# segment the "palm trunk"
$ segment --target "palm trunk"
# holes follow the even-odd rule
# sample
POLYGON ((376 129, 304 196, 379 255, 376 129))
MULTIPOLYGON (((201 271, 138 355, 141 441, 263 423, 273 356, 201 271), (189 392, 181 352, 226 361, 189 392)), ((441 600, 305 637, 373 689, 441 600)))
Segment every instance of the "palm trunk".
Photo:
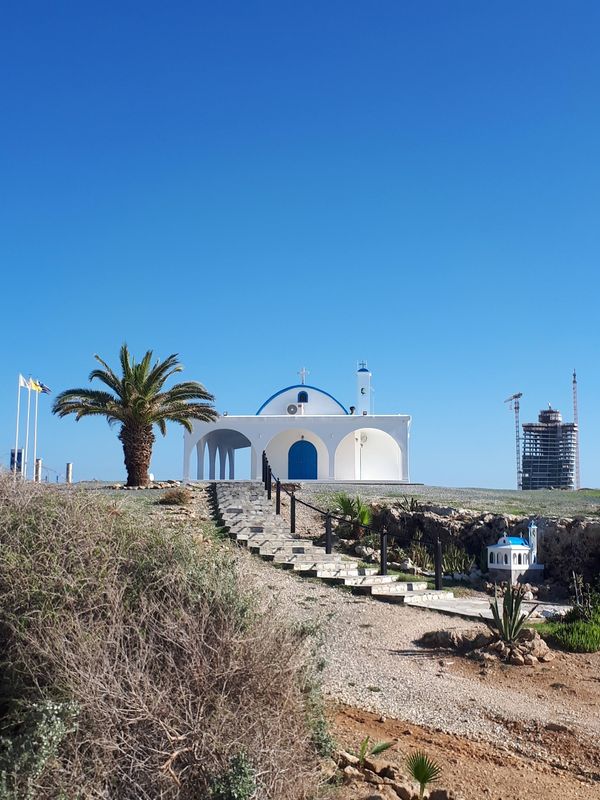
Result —
POLYGON ((124 458, 127 474, 127 486, 146 486, 149 482, 148 471, 151 459, 153 443, 155 438, 151 426, 123 425, 119 434, 119 438, 123 446, 124 458))

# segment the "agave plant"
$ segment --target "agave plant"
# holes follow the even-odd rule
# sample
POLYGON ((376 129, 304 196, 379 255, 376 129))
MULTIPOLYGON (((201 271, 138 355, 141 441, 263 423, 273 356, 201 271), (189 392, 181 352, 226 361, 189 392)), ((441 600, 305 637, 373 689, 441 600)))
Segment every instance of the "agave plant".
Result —
POLYGON ((443 555, 443 563, 442 567, 444 573, 449 574, 459 573, 468 574, 473 566, 474 560, 466 551, 454 543, 450 543, 446 548, 443 555))
POLYGON ((395 742, 391 741, 384 741, 377 743, 370 747, 370 736, 367 735, 361 742, 358 753, 356 754, 359 760, 359 764, 362 769, 365 765, 365 761, 368 756, 376 756, 394 746, 395 742))
POLYGON ((490 609, 492 613, 492 620, 487 619, 480 615, 482 619, 496 637, 509 647, 507 658, 512 656, 525 623, 538 606, 535 606, 527 613, 521 611, 525 589, 521 586, 508 586, 504 596, 502 615, 500 613, 497 595, 490 604, 490 609))
POLYGON ((406 763, 407 769, 413 780, 419 784, 419 796, 420 800, 424 797, 425 789, 431 784, 437 781, 441 774, 441 767, 426 754, 422 751, 416 751, 408 757, 406 763))

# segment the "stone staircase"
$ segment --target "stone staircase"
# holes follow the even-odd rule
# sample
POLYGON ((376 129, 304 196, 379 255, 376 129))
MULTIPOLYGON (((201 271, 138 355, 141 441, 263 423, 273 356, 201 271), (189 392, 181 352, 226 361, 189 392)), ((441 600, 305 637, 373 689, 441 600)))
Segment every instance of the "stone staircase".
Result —
POLYGON ((347 586, 354 592, 369 594, 375 599, 409 605, 424 605, 434 600, 453 599, 453 592, 429 590, 426 582, 400 582, 395 575, 384 576, 378 575, 378 569, 359 566, 358 559, 336 553, 326 554, 324 548, 290 533, 288 522, 275 513, 275 501, 267 499, 262 483, 236 481, 211 483, 213 511, 218 524, 228 531, 230 537, 264 559, 304 575, 315 576, 327 583, 347 586))

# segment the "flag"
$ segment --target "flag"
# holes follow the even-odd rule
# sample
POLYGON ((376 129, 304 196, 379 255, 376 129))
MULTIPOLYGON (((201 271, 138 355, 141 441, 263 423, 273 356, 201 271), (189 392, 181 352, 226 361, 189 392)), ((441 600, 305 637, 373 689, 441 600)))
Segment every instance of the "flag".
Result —
POLYGON ((24 377, 22 374, 19 374, 19 388, 29 388, 29 382, 24 377))
POLYGON ((46 394, 50 394, 51 393, 51 389, 41 382, 39 382, 39 384, 41 388, 42 393, 46 394))
POLYGON ((38 392, 43 392, 42 387, 40 383, 35 379, 31 378, 29 382, 29 386, 33 391, 38 392))

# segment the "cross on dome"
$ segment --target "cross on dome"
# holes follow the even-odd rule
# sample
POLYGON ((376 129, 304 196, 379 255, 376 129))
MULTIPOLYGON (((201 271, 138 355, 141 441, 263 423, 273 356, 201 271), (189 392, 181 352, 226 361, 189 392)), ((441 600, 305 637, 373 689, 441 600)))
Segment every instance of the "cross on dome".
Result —
POLYGON ((311 373, 304 367, 297 373, 300 376, 302 385, 305 385, 306 381, 306 377, 311 373))

